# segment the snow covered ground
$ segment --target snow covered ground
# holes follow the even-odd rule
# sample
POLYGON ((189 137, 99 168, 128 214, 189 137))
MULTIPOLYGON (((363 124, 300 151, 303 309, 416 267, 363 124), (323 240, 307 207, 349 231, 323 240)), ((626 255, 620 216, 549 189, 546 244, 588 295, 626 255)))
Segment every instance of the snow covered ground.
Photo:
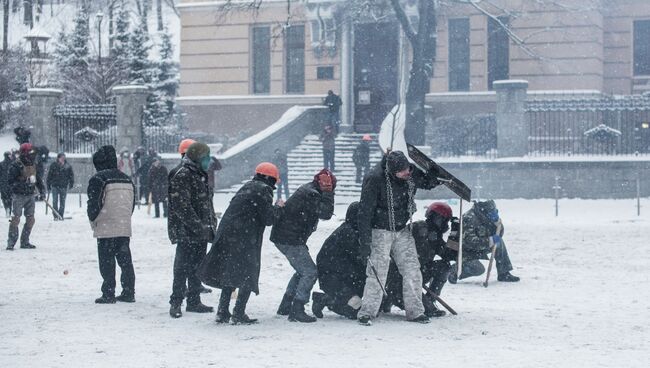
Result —
MULTIPOLYGON (((292 323, 274 314, 292 270, 285 259, 267 239, 264 245, 260 295, 251 297, 248 313, 261 321, 255 326, 215 325, 213 315, 187 313, 176 321, 167 316, 174 248, 168 243, 165 221, 147 217, 145 208, 136 211, 132 249, 137 279, 135 304, 95 305, 92 300, 100 295, 100 277, 97 266, 96 248, 84 211, 78 207, 78 195, 70 195, 67 204, 72 220, 57 223, 45 216, 42 204, 37 206, 37 222, 32 238, 38 250, 0 251, 0 367, 236 367, 253 366, 276 367, 452 367, 647 367, 650 356, 650 247, 648 240, 650 220, 650 200, 645 199, 642 217, 637 217, 634 201, 561 201, 560 217, 554 218, 553 201, 498 200, 506 229, 506 239, 515 268, 513 273, 523 278, 517 285, 494 282, 486 289, 480 285, 481 277, 446 286, 442 297, 459 312, 459 316, 446 316, 426 325, 403 322, 403 314, 394 309, 392 315, 380 317, 372 327, 364 327, 326 311, 325 318, 312 325, 292 323)), ((326 236, 341 223, 346 208, 338 205, 335 218, 322 224, 308 244, 314 257, 326 236)), ((217 292, 202 297, 205 303, 217 307, 217 292)), ((223 211, 230 197, 216 198, 218 210, 223 211)), ((6 236, 7 224, 3 221, 0 236, 6 236)))

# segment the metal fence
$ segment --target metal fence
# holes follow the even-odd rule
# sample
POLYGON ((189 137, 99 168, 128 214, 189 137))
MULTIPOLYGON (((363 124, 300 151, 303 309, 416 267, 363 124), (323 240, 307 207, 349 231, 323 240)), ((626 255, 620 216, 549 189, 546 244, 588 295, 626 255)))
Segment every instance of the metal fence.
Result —
POLYGON ((179 142, 187 136, 183 132, 180 121, 172 117, 163 123, 157 122, 145 111, 142 116, 142 145, 148 149, 152 148, 159 153, 172 153, 177 151, 179 142))
POLYGON ((55 108, 53 112, 53 116, 57 127, 57 140, 58 144, 57 151, 62 151, 70 153, 93 153, 100 147, 104 145, 115 145, 117 140, 116 110, 116 106, 111 104, 103 105, 60 105, 55 108))
POLYGON ((598 98, 543 99, 528 101, 526 109, 529 126, 528 150, 530 156, 564 155, 609 155, 650 154, 650 95, 640 96, 636 95, 598 98))
POLYGON ((430 125, 427 131, 427 142, 431 149, 431 153, 436 157, 460 157, 464 156, 475 157, 485 157, 489 158, 496 157, 497 139, 496 119, 494 114, 478 114, 480 115, 458 116, 446 116, 438 118, 430 125))

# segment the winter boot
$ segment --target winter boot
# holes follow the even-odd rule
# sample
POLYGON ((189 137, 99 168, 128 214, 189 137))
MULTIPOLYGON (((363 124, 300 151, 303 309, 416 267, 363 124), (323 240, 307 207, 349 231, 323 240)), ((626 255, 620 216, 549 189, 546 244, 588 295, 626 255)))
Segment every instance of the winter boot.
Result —
POLYGON ((307 315, 304 310, 304 306, 306 302, 299 301, 294 299, 291 306, 290 312, 288 318, 289 321, 294 322, 312 323, 317 321, 317 318, 312 316, 307 315))
POLYGON ((235 306, 233 310, 233 314, 230 322, 234 325, 240 325, 238 324, 248 325, 257 323, 259 321, 256 319, 252 319, 245 313, 245 309, 251 293, 250 291, 242 290, 240 288, 237 298, 235 306))
POLYGON ((324 308, 330 304, 329 297, 325 293, 317 292, 312 292, 312 313, 318 318, 323 318, 323 314, 322 312, 324 308))
POLYGON ((258 319, 252 319, 245 313, 241 315, 232 315, 231 322, 232 325, 247 325, 256 324, 258 323, 258 319))
POLYGON ((360 325, 367 326, 371 326, 372 324, 372 319, 368 316, 362 316, 358 318, 358 322, 360 325))
POLYGON ((447 314, 444 310, 439 310, 436 305, 431 296, 427 294, 425 294, 422 299, 425 310, 424 314, 428 317, 432 318, 437 317, 441 317, 447 314))
POLYGON ((116 302, 116 298, 112 296, 110 296, 102 295, 102 297, 95 299, 95 303, 98 304, 115 304, 116 302))
POLYGON ((520 280, 520 278, 511 274, 509 273, 511 272, 506 272, 498 275, 498 281, 503 282, 519 282, 520 280))
POLYGON ((407 321, 412 322, 426 324, 430 323, 430 318, 423 314, 407 321))
POLYGON ((456 284, 457 282, 457 272, 455 268, 449 273, 448 280, 448 282, 452 284, 456 284))
POLYGON ((279 315, 286 316, 290 314, 292 302, 293 302, 294 296, 285 293, 281 302, 280 306, 278 307, 277 314, 279 315))
POLYGON ((134 303, 135 301, 135 297, 133 296, 135 295, 122 293, 122 294, 116 297, 116 301, 128 303, 134 303))
POLYGON ((380 311, 387 314, 391 313, 392 305, 393 305, 391 301, 387 298, 384 298, 380 307, 380 311))
POLYGON ((230 301, 232 293, 235 290, 228 288, 223 288, 220 298, 215 321, 220 324, 229 322, 231 317, 231 313, 229 311, 230 301))
POLYGON ((186 312, 203 313, 210 313, 214 312, 214 308, 210 306, 207 306, 203 304, 199 301, 199 302, 191 304, 186 305, 186 312))
POLYGON ((171 305, 169 313, 172 318, 178 318, 182 317, 181 305, 171 305))

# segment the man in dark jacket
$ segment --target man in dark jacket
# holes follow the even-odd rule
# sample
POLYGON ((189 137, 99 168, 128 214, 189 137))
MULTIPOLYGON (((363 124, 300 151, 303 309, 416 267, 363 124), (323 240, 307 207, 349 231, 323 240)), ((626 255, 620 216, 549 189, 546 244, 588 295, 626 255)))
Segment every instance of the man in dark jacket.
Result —
POLYGON ((160 158, 156 157, 154 160, 149 173, 148 182, 150 182, 152 203, 154 207, 155 214, 155 218, 160 218, 160 203, 162 203, 163 211, 163 216, 167 218, 167 206, 168 184, 168 170, 161 162, 160 158))
POLYGON ((208 169, 208 183, 212 191, 213 190, 214 191, 216 184, 216 173, 222 169, 222 166, 219 160, 214 156, 212 156, 210 165, 208 169))
POLYGON ((361 298, 365 284, 366 277, 365 270, 366 266, 359 253, 358 218, 359 202, 353 202, 347 209, 345 222, 334 231, 325 241, 317 256, 316 262, 318 270, 318 278, 320 287, 325 293, 313 292, 312 297, 312 311, 316 317, 323 318, 322 310, 327 306, 331 311, 351 319, 356 319, 358 311, 361 305, 361 298))
POLYGON ((57 160, 49 166, 46 183, 48 192, 51 191, 52 195, 52 205, 53 207, 60 217, 53 213, 54 219, 55 221, 63 219, 65 208, 65 202, 68 190, 72 188, 74 184, 74 175, 72 167, 67 161, 64 153, 59 153, 57 156, 57 160))
POLYGON ((88 199, 87 204, 87 214, 93 230, 93 236, 97 239, 99 268, 103 281, 101 289, 103 295, 94 302, 98 304, 112 304, 117 301, 130 303, 135 302, 135 276, 129 243, 132 234, 131 219, 135 204, 135 188, 130 178, 118 169, 116 152, 113 146, 108 145, 100 148, 93 156, 93 163, 97 172, 94 176, 90 178, 87 190, 88 199), (121 282, 122 290, 121 295, 115 298, 115 266, 116 260, 121 269, 121 282))
POLYGON ((270 239, 285 256, 296 272, 289 282, 284 296, 277 312, 281 315, 288 315, 289 321, 308 322, 315 322, 316 318, 305 314, 304 305, 309 301, 311 290, 317 279, 317 269, 310 255, 306 243, 311 234, 316 230, 319 219, 327 220, 332 217, 334 208, 334 192, 336 185, 336 178, 330 171, 324 169, 315 175, 313 181, 299 187, 287 201, 272 229, 270 239))
POLYGON ((321 134, 320 138, 322 142, 323 156, 324 164, 324 168, 332 172, 336 171, 335 170, 335 142, 336 134, 332 125, 327 125, 321 134))
MULTIPOLYGON (((497 207, 492 199, 484 202, 476 202, 472 208, 463 215, 464 228, 463 235, 463 265, 460 279, 481 275, 486 271, 480 260, 488 260, 493 247, 496 247, 495 258, 498 281, 507 282, 518 282, 520 278, 510 273, 513 269, 503 238, 504 230, 497 207)), ((452 283, 457 283, 457 265, 454 265, 448 281, 452 283)))
POLYGON ((11 216, 11 189, 8 183, 8 172, 11 165, 14 159, 12 152, 8 151, 4 153, 4 158, 2 162, 0 162, 0 194, 3 206, 5 210, 7 218, 11 216))
POLYGON ((288 175, 288 167, 287 154, 283 152, 280 148, 276 148, 274 153, 274 157, 272 162, 276 165, 280 173, 279 180, 277 184, 277 198, 281 200, 284 192, 284 197, 288 199, 290 194, 289 190, 288 175))
POLYGON ((149 180, 149 171, 153 163, 153 160, 158 156, 154 149, 150 148, 146 153, 144 149, 137 151, 142 153, 138 156, 136 173, 140 183, 140 196, 145 198, 145 203, 149 203, 149 197, 151 190, 149 180))
POLYGON ((369 144, 372 139, 370 135, 368 133, 362 137, 362 140, 359 144, 355 149, 353 153, 352 160, 355 165, 356 169, 356 183, 361 183, 364 176, 367 175, 370 169, 370 161, 369 156, 370 152, 370 148, 369 144))
POLYGON ((7 182, 12 194, 12 216, 9 228, 7 250, 13 250, 16 243, 18 241, 20 217, 24 214, 26 221, 20 236, 20 247, 24 249, 34 249, 35 247, 29 240, 30 235, 35 222, 35 196, 39 193, 43 193, 45 189, 42 182, 42 178, 38 175, 36 166, 37 154, 36 150, 31 143, 23 143, 20 147, 20 153, 18 158, 13 162, 9 168, 7 176, 7 182))
MULTIPOLYGON (((451 271, 451 262, 457 258, 457 248, 452 250, 453 246, 445 241, 443 236, 449 229, 449 224, 452 219, 452 210, 450 206, 441 202, 434 202, 427 209, 425 220, 416 222, 411 225, 411 232, 414 237, 424 286, 428 286, 431 291, 439 296, 442 289, 451 271), (437 256, 441 258, 437 260, 433 260, 437 256)), ((389 296, 388 300, 384 302, 384 307, 389 308, 391 304, 404 310, 404 301, 402 289, 403 280, 394 262, 391 262, 386 289, 389 296)), ((429 317, 438 317, 446 315, 445 311, 439 310, 435 304, 433 296, 426 292, 422 297, 425 313, 429 317)))
POLYGON ((187 312, 208 313, 213 312, 213 308, 202 304, 200 297, 202 287, 201 282, 196 274, 197 269, 206 254, 208 242, 213 242, 217 224, 212 201, 213 194, 208 185, 208 177, 207 172, 210 162, 210 149, 205 143, 195 142, 187 150, 179 168, 173 170, 169 177, 168 218, 168 232, 171 243, 176 245, 176 251, 173 271, 174 275, 172 287, 173 291, 170 297, 170 316, 175 319, 182 316, 181 305, 185 295, 185 286, 187 282, 187 312))
POLYGON ((430 177, 410 163, 401 151, 392 151, 365 177, 361 195, 359 217, 359 234, 362 254, 368 258, 367 276, 362 305, 359 314, 359 322, 364 325, 370 325, 372 319, 377 316, 382 302, 382 290, 380 283, 385 284, 390 263, 391 255, 404 279, 403 288, 407 321, 426 323, 430 320, 424 313, 421 290, 422 279, 414 239, 407 225, 416 209, 414 199, 417 188, 431 189, 438 185, 436 178, 430 177))
POLYGON ((329 115, 329 124, 336 128, 336 134, 339 130, 340 120, 340 108, 342 105, 342 99, 331 90, 328 90, 328 94, 324 101, 324 105, 328 107, 329 115))
POLYGON ((225 212, 217 232, 215 241, 209 253, 199 267, 198 275, 201 280, 208 285, 222 289, 216 319, 217 323, 226 323, 232 318, 232 324, 252 324, 258 321, 247 316, 245 310, 251 292, 259 294, 259 278, 261 263, 261 251, 263 236, 266 226, 272 225, 279 208, 273 205, 273 191, 279 175, 277 167, 271 163, 265 162, 257 166, 254 178, 242 186, 232 199, 225 212), (239 289, 236 304, 231 315, 229 308, 231 296, 235 289, 239 289))

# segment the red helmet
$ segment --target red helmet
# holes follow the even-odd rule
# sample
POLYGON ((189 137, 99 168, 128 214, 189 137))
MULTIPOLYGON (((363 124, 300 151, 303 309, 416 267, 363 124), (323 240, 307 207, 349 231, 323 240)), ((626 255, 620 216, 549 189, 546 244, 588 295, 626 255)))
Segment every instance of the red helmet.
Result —
POLYGON ((441 202, 434 202, 428 206, 425 216, 428 217, 434 212, 446 219, 450 219, 453 215, 452 209, 447 203, 441 202))
POLYGON ((276 165, 273 164, 269 162, 263 162, 259 164, 258 164, 255 170, 255 173, 275 178, 279 183, 280 178, 279 171, 276 165))
POLYGON ((33 147, 34 146, 30 143, 22 143, 19 150, 20 152, 20 154, 25 155, 32 153, 33 147))
POLYGON ((185 139, 180 142, 178 150, 181 155, 185 154, 190 145, 192 145, 196 141, 192 139, 185 139))

